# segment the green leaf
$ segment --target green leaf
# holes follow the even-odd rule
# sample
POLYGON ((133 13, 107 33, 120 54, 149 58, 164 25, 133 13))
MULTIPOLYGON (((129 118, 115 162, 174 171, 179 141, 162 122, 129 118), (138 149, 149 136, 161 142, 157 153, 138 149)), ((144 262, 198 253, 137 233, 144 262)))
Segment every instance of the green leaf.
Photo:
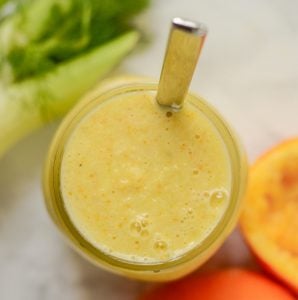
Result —
POLYGON ((16 2, 22 3, 18 8, 17 12, 4 20, 0 27, 0 72, 3 81, 8 82, 15 82, 47 72, 54 68, 63 61, 69 60, 77 55, 89 50, 100 45, 121 34, 131 27, 131 23, 132 17, 146 7, 148 0, 45 0, 24 0, 16 2))

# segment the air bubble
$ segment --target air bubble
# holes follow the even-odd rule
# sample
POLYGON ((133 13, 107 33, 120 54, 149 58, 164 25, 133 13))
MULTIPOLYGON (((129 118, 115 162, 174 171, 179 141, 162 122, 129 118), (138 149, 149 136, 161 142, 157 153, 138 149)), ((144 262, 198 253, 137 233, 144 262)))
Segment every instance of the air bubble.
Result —
POLYGON ((159 250, 163 251, 167 249, 167 243, 165 241, 159 240, 158 242, 157 240, 154 244, 154 248, 157 250, 159 250))
POLYGON ((130 231, 136 235, 140 235, 144 237, 148 235, 149 235, 149 231, 144 229, 149 225, 148 219, 148 214, 146 213, 142 214, 140 214, 136 216, 135 221, 132 222, 130 226, 130 231))
POLYGON ((210 206, 214 208, 221 206, 227 199, 227 193, 225 191, 221 190, 216 190, 218 191, 213 192, 210 198, 210 206))
POLYGON ((142 227, 140 223, 141 222, 135 221, 133 222, 132 222, 130 226, 130 230, 134 233, 139 234, 141 231, 142 227))
POLYGON ((146 219, 142 219, 141 222, 142 227, 146 227, 148 225, 148 221, 146 219))
POLYGON ((192 208, 188 208, 187 211, 187 213, 191 215, 192 213, 193 215, 193 209, 192 208))

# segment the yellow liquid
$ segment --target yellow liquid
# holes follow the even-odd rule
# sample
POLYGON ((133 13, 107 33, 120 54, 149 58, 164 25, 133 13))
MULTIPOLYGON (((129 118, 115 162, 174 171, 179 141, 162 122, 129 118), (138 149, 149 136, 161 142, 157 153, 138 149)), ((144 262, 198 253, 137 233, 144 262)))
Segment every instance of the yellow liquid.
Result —
POLYGON ((72 133, 65 147, 61 165, 61 190, 65 208, 73 224, 85 239, 101 251, 118 258, 134 262, 156 263, 175 259, 202 243, 221 219, 229 203, 231 183, 231 172, 227 150, 222 139, 213 124, 192 104, 186 103, 180 112, 171 112, 161 108, 156 104, 152 93, 139 92, 116 97, 100 105, 81 120, 72 133))

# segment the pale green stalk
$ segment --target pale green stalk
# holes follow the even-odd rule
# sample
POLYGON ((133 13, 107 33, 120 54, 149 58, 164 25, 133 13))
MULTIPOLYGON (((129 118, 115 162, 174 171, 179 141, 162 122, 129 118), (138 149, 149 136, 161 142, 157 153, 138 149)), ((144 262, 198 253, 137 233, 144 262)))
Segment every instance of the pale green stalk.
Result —
POLYGON ((20 82, 16 84, 0 88, 0 156, 20 139, 34 130, 46 123, 64 115, 77 100, 93 86, 101 78, 117 64, 135 45, 138 39, 138 33, 133 30, 93 50, 66 63, 60 65, 51 72, 49 72, 42 76, 20 82))

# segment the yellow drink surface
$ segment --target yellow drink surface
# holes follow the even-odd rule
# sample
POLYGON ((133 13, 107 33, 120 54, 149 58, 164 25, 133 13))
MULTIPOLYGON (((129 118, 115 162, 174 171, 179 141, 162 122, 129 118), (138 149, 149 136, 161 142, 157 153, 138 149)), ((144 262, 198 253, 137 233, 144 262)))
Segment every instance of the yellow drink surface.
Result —
POLYGON ((97 248, 112 256, 131 261, 155 263, 177 258, 202 242, 210 233, 220 220, 228 205, 231 181, 231 171, 227 151, 221 137, 213 125, 195 106, 186 102, 182 110, 178 112, 171 112, 158 106, 155 102, 153 95, 147 92, 139 92, 119 96, 103 103, 83 118, 74 129, 65 147, 61 165, 61 190, 65 208, 73 224, 85 239, 97 248))

